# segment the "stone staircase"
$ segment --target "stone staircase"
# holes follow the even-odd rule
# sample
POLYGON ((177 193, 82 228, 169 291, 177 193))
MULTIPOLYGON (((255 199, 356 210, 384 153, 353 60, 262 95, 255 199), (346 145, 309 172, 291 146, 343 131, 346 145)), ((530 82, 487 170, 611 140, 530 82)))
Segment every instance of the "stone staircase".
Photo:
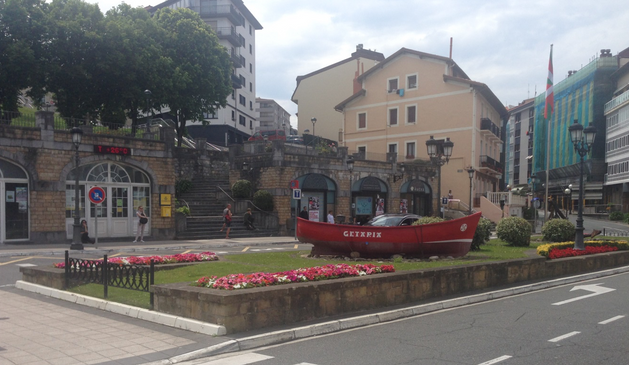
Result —
MULTIPOLYGON (((219 196, 224 196, 223 192, 217 187, 219 187, 231 196, 230 184, 226 177, 218 176, 211 180, 193 179, 191 189, 178 198, 181 203, 187 204, 190 209, 191 214, 186 220, 187 227, 186 231, 177 233, 176 239, 183 240, 210 239, 225 238, 226 232, 220 232, 223 224, 223 218, 222 213, 227 204, 224 199, 219 200, 219 196)), ((272 229, 246 230, 243 218, 244 212, 235 212, 232 207, 233 214, 230 235, 231 238, 247 237, 267 237, 279 234, 276 229, 272 229)), ((259 219, 261 212, 254 212, 255 226, 259 219)))

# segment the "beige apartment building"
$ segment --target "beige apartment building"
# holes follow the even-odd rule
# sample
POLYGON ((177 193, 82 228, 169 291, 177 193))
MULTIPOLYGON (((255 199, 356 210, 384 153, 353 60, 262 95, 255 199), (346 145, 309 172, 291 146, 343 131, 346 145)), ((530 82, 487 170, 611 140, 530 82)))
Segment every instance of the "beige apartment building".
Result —
POLYGON ((491 90, 483 83, 472 81, 451 58, 439 56, 403 48, 359 76, 356 81, 360 86, 353 95, 336 105, 335 109, 340 112, 344 120, 343 127, 342 145, 347 146, 350 154, 358 152, 365 154, 367 159, 385 156, 387 152, 396 152, 398 162, 411 162, 418 159, 428 160, 426 142, 432 135, 437 140, 449 139, 455 144, 450 162, 442 167, 442 196, 447 196, 450 189, 455 198, 467 204, 470 197, 470 179, 467 171, 471 166, 474 170, 472 198, 474 206, 478 207, 481 194, 499 189, 499 181, 504 172, 500 160, 502 145, 500 129, 501 121, 508 116, 508 112, 491 90))
POLYGON ((298 134, 302 135, 307 130, 311 134, 337 141, 343 128, 343 117, 333 109, 340 101, 346 99, 354 93, 353 80, 385 59, 382 53, 364 49, 360 43, 353 54, 348 58, 305 75, 296 77, 297 85, 291 100, 298 105, 298 134), (312 123, 312 118, 316 118, 316 123, 312 123))

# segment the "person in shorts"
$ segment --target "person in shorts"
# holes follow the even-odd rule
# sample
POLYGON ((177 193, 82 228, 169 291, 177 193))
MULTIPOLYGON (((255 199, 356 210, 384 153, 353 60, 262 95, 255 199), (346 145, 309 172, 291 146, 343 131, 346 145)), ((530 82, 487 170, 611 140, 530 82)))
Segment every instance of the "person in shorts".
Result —
POLYGON ((232 213, 231 212, 231 204, 228 204, 224 210, 223 211, 224 224, 223 225, 221 229, 221 233, 226 227, 226 239, 229 239, 229 235, 231 228, 232 213))

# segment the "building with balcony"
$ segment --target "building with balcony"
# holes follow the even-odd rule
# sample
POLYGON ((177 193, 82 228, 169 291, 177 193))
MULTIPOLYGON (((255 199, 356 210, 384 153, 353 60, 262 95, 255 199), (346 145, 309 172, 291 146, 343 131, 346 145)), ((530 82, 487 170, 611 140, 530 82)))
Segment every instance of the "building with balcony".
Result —
POLYGON ((613 56, 609 50, 604 49, 599 56, 577 71, 569 71, 567 78, 554 85, 554 111, 547 121, 544 117, 545 95, 541 94, 535 100, 535 113, 533 143, 533 172, 542 181, 534 188, 544 197, 546 188, 541 186, 548 181, 548 197, 561 202, 565 197, 564 190, 572 184, 571 204, 568 208, 577 209, 580 171, 580 156, 574 149, 570 137, 569 128, 575 120, 585 127, 592 125, 598 130, 590 153, 585 157, 584 178, 584 213, 606 212, 603 191, 604 178, 607 171, 605 164, 607 136, 606 117, 604 109, 606 103, 611 100, 616 87, 611 77, 618 69, 619 56, 613 56))
POLYGON ((428 159, 425 143, 432 135, 437 140, 450 139, 454 144, 453 153, 448 164, 442 167, 442 192, 452 191, 454 198, 466 203, 470 197, 470 181, 466 170, 471 167, 475 170, 472 197, 478 207, 482 193, 499 190, 499 182, 505 170, 501 162, 502 143, 500 126, 509 113, 487 85, 471 80, 463 70, 450 58, 403 48, 356 78, 356 82, 361 88, 334 108, 343 114, 343 145, 348 147, 350 154, 355 153, 384 156, 394 154, 399 162, 410 163, 428 159))
POLYGON ((241 143, 252 134, 256 124, 255 100, 256 96, 256 61, 255 32, 262 29, 262 26, 241 0, 169 0, 148 9, 151 13, 163 8, 188 8, 198 13, 205 22, 210 25, 216 33, 220 43, 229 54, 232 62, 232 80, 233 92, 227 99, 227 106, 205 116, 206 126, 202 125, 201 121, 190 121, 187 126, 188 133, 195 138, 204 138, 211 143, 224 146, 241 143))
POLYGON ((271 99, 256 98, 256 116, 258 121, 258 125, 254 127, 255 131, 270 130, 276 130, 283 129, 286 135, 289 135, 291 131, 290 120, 290 114, 278 104, 275 100, 271 99))
POLYGON ((297 84, 291 100, 298 105, 298 134, 303 134, 305 130, 313 131, 319 136, 335 141, 339 141, 340 132, 343 128, 343 116, 334 110, 335 105, 355 93, 355 86, 353 81, 359 75, 373 67, 385 59, 381 53, 364 49, 360 43, 350 57, 302 76, 297 76, 297 84), (313 129, 312 118, 317 118, 313 129))
POLYGON ((612 203, 615 210, 621 210, 625 213, 629 212, 629 48, 622 51, 616 56, 619 68, 611 76, 615 86, 612 99, 605 104, 604 111, 606 124, 605 159, 607 169, 604 182, 604 187, 606 203, 612 203))
POLYGON ((505 185, 516 186, 530 183, 530 177, 532 173, 533 141, 535 108, 534 107, 534 98, 530 98, 520 103, 516 106, 508 108, 510 115, 506 125, 505 158, 505 175, 504 177, 505 185))

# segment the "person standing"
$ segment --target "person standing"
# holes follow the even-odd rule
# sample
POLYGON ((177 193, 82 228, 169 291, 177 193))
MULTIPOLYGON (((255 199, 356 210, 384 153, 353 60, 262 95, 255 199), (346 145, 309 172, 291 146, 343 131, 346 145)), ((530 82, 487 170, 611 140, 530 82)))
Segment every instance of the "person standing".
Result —
POLYGON ((148 218, 145 214, 142 206, 139 206, 137 211, 136 214, 138 218, 138 225, 135 240, 133 241, 134 243, 138 242, 138 237, 140 241, 140 242, 144 242, 143 237, 144 230, 145 226, 148 222, 148 218))
POLYGON ((308 211, 307 210, 307 206, 304 206, 302 210, 299 213, 299 217, 304 219, 307 220, 309 219, 308 211))
POLYGON ((247 211, 244 216, 244 224, 247 230, 256 230, 257 228, 253 225, 254 219, 251 208, 248 208, 247 211))
POLYGON ((332 224, 336 223, 334 221, 334 217, 332 213, 334 211, 330 210, 329 211, 329 212, 327 216, 327 222, 331 224, 332 224))
POLYGON ((226 208, 223 211, 224 224, 223 225, 221 229, 221 233, 225 228, 227 228, 226 233, 226 239, 229 239, 229 235, 231 228, 232 215, 231 208, 231 204, 227 204, 226 208))
POLYGON ((81 223, 81 239, 82 243, 89 243, 93 244, 95 243, 95 239, 89 237, 88 233, 88 229, 86 220, 82 220, 81 223))

